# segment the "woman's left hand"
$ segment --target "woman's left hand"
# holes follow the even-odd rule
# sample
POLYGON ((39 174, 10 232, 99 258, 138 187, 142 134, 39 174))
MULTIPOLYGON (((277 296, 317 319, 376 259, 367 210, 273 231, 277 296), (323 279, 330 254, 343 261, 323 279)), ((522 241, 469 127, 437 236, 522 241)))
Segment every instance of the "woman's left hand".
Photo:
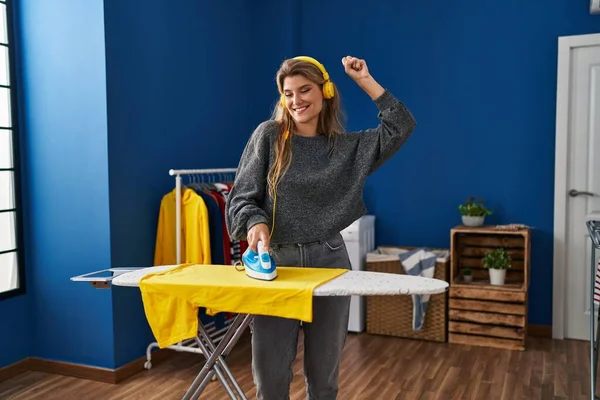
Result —
POLYGON ((349 56, 342 58, 342 60, 346 73, 370 96, 373 101, 384 93, 384 89, 371 75, 364 60, 349 56))
POLYGON ((366 63, 364 60, 350 56, 342 57, 342 63, 348 76, 350 76, 353 80, 357 81, 371 77, 366 63))

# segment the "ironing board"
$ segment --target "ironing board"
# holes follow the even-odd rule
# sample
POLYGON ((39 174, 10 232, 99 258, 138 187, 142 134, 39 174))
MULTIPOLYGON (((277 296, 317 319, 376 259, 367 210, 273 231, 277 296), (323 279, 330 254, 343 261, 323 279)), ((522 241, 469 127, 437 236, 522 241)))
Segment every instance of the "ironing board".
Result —
MULTIPOLYGON (((315 288, 312 296, 348 296, 352 295, 367 296, 400 295, 428 295, 442 293, 448 290, 448 283, 438 279, 396 274, 367 271, 355 271, 351 270, 315 288)), ((250 323, 253 316, 249 314, 237 314, 227 331, 216 347, 201 324, 200 320, 198 324, 198 336, 194 339, 205 355, 206 362, 184 395, 182 400, 197 399, 215 373, 231 399, 248 400, 227 365, 225 359, 250 323), (227 382, 226 377, 230 379, 231 385, 227 382)), ((112 280, 112 285, 127 287, 139 287, 140 281, 146 274, 160 272, 176 267, 175 265, 170 265, 136 269, 130 272, 121 273, 112 280)))

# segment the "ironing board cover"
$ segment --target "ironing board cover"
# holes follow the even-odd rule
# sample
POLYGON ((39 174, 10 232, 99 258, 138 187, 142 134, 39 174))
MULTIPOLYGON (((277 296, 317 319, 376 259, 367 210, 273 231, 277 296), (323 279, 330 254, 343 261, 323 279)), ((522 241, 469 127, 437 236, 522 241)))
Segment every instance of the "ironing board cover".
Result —
MULTIPOLYGON (((414 276, 368 271, 348 271, 348 272, 315 288, 313 294, 315 296, 336 296, 359 295, 369 296, 378 295, 415 295, 444 293, 448 288, 448 283, 437 279, 414 276)), ((141 278, 148 274, 166 270, 177 267, 176 265, 168 265, 144 268, 123 274, 112 280, 112 284, 117 286, 138 287, 141 278)), ((231 268, 233 266, 222 266, 231 268)))

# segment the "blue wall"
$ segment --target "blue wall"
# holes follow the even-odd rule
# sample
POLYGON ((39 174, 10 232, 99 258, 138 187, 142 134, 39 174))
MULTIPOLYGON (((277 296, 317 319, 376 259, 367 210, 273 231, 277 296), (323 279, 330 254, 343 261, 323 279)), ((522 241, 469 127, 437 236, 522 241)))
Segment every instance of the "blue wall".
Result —
POLYGON ((369 211, 377 216, 377 241, 381 244, 449 246, 449 229, 460 221, 455 207, 471 194, 485 197, 496 211, 489 223, 523 222, 534 226, 530 324, 551 325, 554 132, 557 36, 600 31, 600 17, 589 16, 586 5, 563 1, 528 3, 465 2, 436 10, 413 1, 370 3, 368 8, 358 1, 272 0, 203 3, 147 1, 142 9, 135 0, 54 1, 51 5, 28 0, 17 3, 22 50, 24 187, 28 278, 28 296, 0 303, 0 325, 16 326, 8 340, 16 345, 0 357, 0 366, 30 356, 115 368, 142 355, 152 340, 137 291, 130 289, 94 290, 87 284, 71 284, 69 277, 113 265, 149 265, 152 261, 158 209, 162 196, 173 188, 174 179, 167 174, 170 168, 234 167, 253 128, 268 116, 277 95, 274 76, 282 59, 299 54, 313 55, 325 64, 340 90, 350 129, 361 129, 377 124, 375 106, 344 73, 339 60, 349 53, 366 59, 373 75, 411 108, 419 125, 404 149, 369 179, 365 194, 369 211), (29 312, 29 320, 17 322, 15 317, 29 312))
MULTIPOLYGON (((179 3, 150 2, 145 5, 144 18, 140 18, 138 1, 110 1, 105 3, 107 63, 111 237, 112 265, 152 265, 159 205, 163 195, 174 189, 175 179, 167 174, 169 169, 222 168, 236 167, 245 142, 256 125, 270 116, 270 108, 277 95, 277 90, 273 83, 275 68, 285 58, 293 55, 294 33, 299 24, 292 24, 280 34, 273 35, 270 27, 277 24, 283 13, 290 16, 300 8, 292 1, 278 2, 271 0, 258 6, 250 2, 236 2, 232 4, 191 2, 179 3), (256 43, 273 42, 273 47, 260 48, 256 43), (261 17, 265 23, 253 25, 261 17)), ((147 325, 139 292, 113 287, 113 310, 116 366, 121 365, 144 354, 147 345, 154 340, 147 325)))
MULTIPOLYGON (((249 113, 252 105, 245 64, 251 59, 246 2, 238 2, 239 6, 224 6, 220 3, 192 2, 146 2, 140 18, 139 2, 131 1, 109 1, 105 3, 108 99, 111 247, 111 265, 152 265, 159 207, 162 196, 174 189, 175 179, 167 174, 170 169, 231 167, 237 165, 237 154, 230 151, 232 143, 238 143, 239 137, 247 134, 249 113), (233 25, 225 29, 224 20, 233 25)), ((116 366, 120 365, 140 356, 153 339, 146 323, 139 291, 120 288, 113 291, 116 366)))
POLYGON ((114 367, 111 302, 110 292, 91 290, 91 285, 70 283, 70 277, 110 266, 109 210, 104 27, 102 0, 75 2, 66 0, 47 2, 28 0, 15 3, 18 17, 17 26, 21 49, 21 91, 23 174, 26 253, 31 330, 21 330, 22 336, 31 343, 29 356, 108 367, 114 367))
POLYGON ((536 228, 533 236, 529 322, 533 324, 552 325, 552 283, 555 109, 556 97, 557 36, 600 32, 600 17, 589 15, 587 3, 566 1, 500 2, 465 1, 438 8, 408 0, 369 3, 368 12, 358 1, 334 0, 328 1, 306 0, 301 2, 301 51, 321 59, 340 88, 349 118, 349 129, 365 128, 377 124, 376 109, 365 94, 344 74, 340 60, 346 53, 365 58, 374 77, 406 103, 416 117, 418 124, 413 136, 395 157, 369 180, 365 192, 368 210, 377 216, 377 243, 422 246, 449 246, 449 229, 460 222, 457 206, 472 194, 486 199, 495 212, 486 222, 493 223, 526 223, 536 228), (323 15, 333 16, 324 24, 323 15))
POLYGON ((9 365, 29 356, 31 332, 29 304, 29 295, 24 295, 16 298, 7 299, 0 302, 0 322, 3 326, 0 330, 0 343, 2 343, 2 351, 0 351, 0 369, 4 366, 9 365))

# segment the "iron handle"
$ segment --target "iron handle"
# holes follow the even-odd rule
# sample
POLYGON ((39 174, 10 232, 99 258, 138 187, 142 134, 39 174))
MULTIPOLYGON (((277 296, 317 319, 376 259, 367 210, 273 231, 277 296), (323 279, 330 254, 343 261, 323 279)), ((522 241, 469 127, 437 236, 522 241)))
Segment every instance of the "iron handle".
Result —
POLYGON ((595 196, 595 194, 590 192, 583 191, 579 191, 575 189, 571 189, 569 192, 569 194, 571 197, 575 197, 579 195, 595 196))

